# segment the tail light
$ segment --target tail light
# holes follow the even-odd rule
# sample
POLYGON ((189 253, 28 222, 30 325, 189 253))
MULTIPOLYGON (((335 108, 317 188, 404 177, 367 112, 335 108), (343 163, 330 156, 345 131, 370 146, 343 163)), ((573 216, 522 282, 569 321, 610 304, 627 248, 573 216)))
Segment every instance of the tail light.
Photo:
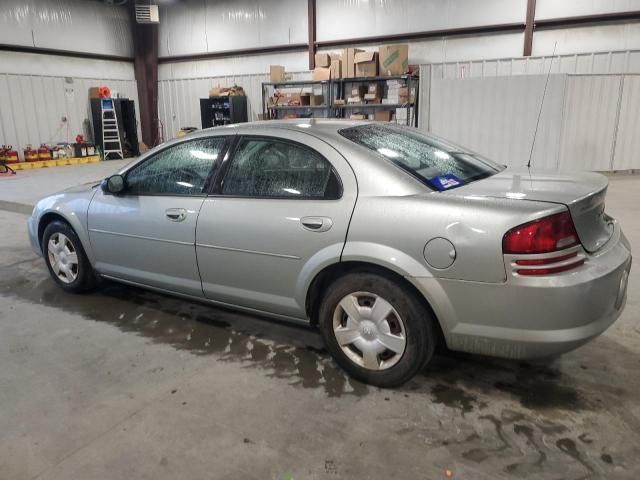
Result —
MULTIPOLYGON (((567 211, 523 224, 508 231, 503 238, 503 253, 514 255, 540 254, 551 253, 579 245, 579 239, 570 213, 567 211)), ((578 252, 573 252, 568 254, 533 259, 527 258, 515 259, 515 266, 522 266, 527 268, 517 269, 517 273, 521 275, 546 275, 563 272, 581 266, 585 262, 584 258, 578 258, 578 252)))

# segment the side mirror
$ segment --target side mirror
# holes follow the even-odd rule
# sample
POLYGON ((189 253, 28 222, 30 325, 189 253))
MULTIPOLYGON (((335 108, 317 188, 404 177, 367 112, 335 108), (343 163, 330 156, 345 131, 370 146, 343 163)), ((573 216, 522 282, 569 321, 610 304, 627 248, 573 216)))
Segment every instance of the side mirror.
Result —
POLYGON ((101 186, 102 190, 106 193, 110 193, 116 195, 120 194, 124 192, 126 187, 126 183, 124 177, 118 173, 107 178, 102 182, 101 186))

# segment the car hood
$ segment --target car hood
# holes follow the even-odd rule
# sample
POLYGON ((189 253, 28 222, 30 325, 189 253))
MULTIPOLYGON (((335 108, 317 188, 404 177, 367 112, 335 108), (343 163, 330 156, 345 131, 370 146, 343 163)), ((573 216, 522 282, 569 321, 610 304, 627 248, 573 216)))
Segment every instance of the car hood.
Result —
POLYGON ((80 193, 87 192, 92 190, 96 187, 100 185, 101 180, 96 180, 77 185, 66 189, 59 193, 80 193))
POLYGON ((492 176, 449 191, 446 193, 474 197, 487 197, 526 201, 533 201, 553 203, 565 205, 569 210, 581 241, 587 251, 594 252, 603 246, 611 237, 613 230, 613 220, 604 213, 606 192, 609 180, 603 175, 589 172, 570 174, 527 171, 504 171, 492 176))

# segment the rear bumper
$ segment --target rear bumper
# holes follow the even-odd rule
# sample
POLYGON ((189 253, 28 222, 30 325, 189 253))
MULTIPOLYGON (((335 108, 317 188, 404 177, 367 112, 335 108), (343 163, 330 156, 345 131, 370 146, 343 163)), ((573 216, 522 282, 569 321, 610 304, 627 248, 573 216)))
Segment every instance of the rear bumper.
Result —
POLYGON ((626 301, 626 281, 631 264, 630 245, 616 224, 616 230, 607 245, 593 255, 586 254, 586 264, 574 271, 541 277, 523 277, 512 274, 505 283, 497 284, 438 279, 413 278, 414 283, 427 297, 440 321, 448 348, 455 350, 511 358, 529 358, 553 356, 572 350, 602 333, 621 315, 626 301))

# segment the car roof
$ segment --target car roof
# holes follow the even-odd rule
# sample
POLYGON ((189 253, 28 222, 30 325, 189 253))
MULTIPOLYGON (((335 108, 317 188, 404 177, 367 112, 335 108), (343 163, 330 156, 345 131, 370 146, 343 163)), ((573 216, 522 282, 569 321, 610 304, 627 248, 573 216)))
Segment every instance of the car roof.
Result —
POLYGON ((210 128, 198 131, 192 134, 218 133, 224 130, 232 130, 236 133, 240 134, 244 132, 248 133, 254 130, 265 128, 278 128, 298 131, 322 137, 332 137, 338 134, 339 130, 358 125, 364 125, 373 122, 367 121, 358 121, 342 119, 295 118, 297 119, 258 121, 234 124, 210 128))

